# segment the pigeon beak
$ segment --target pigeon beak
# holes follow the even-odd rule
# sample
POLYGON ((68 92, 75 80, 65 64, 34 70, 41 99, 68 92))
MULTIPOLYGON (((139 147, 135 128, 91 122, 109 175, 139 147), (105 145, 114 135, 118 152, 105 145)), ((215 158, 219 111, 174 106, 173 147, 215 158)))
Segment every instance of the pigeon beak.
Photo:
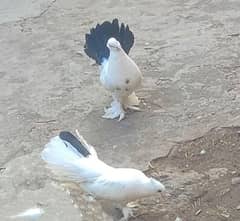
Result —
POLYGON ((110 50, 111 48, 117 50, 118 50, 120 49, 116 46, 111 44, 108 44, 107 46, 110 50))

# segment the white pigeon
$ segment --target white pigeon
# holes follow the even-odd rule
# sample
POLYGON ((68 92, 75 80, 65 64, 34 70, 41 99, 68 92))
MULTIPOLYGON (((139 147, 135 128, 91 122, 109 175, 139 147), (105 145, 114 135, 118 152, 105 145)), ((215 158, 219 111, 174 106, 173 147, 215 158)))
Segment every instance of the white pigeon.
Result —
POLYGON ((31 208, 27 210, 16 215, 9 217, 12 219, 22 219, 32 221, 37 221, 45 212, 42 208, 38 207, 33 207, 35 208, 31 208))
POLYGON ((85 141, 84 138, 79 135, 80 141, 74 135, 69 132, 63 131, 57 136, 51 139, 49 143, 45 145, 45 147, 41 154, 42 159, 47 162, 50 167, 55 173, 68 181, 72 181, 78 183, 83 190, 97 199, 113 202, 118 205, 118 209, 122 209, 123 218, 120 220, 127 220, 131 214, 131 210, 126 206, 128 202, 130 202, 140 198, 150 196, 165 190, 165 186, 155 179, 147 177, 145 174, 138 170, 130 168, 115 168, 108 165, 99 159, 94 148, 85 141))
POLYGON ((136 64, 128 55, 129 52, 134 43, 134 35, 129 29, 128 25, 124 25, 123 22, 119 27, 118 19, 114 19, 112 22, 106 21, 90 30, 90 34, 86 34, 86 42, 84 48, 85 53, 91 58, 95 60, 100 66, 100 80, 105 89, 111 92, 113 99, 110 107, 105 109, 105 113, 102 118, 113 119, 119 117, 119 121, 125 117, 125 111, 127 108, 135 110, 139 110, 138 106, 140 102, 138 98, 135 94, 135 90, 140 86, 142 78, 141 72, 136 64))

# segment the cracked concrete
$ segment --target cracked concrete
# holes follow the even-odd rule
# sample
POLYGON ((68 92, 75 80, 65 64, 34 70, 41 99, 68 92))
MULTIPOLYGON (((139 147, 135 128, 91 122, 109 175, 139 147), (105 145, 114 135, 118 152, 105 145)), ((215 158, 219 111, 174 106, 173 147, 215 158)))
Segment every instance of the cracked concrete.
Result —
MULTIPOLYGON (((213 127, 240 125, 240 82, 239 41, 240 20, 239 13, 240 5, 238 0, 216 2, 212 0, 160 1, 98 1, 61 0, 55 1, 46 0, 36 1, 17 1, 2 1, 0 12, 0 80, 1 91, 0 96, 1 105, 0 116, 0 146, 1 152, 0 167, 14 167, 11 172, 2 171, 0 184, 0 203, 5 206, 0 209, 0 214, 13 213, 38 202, 40 198, 48 205, 48 196, 52 189, 50 176, 46 180, 43 163, 39 160, 39 153, 48 139, 64 129, 73 131, 77 128, 96 149, 103 160, 115 166, 135 167, 141 169, 146 168, 149 161, 157 157, 166 155, 174 143, 200 136, 213 127), (130 113, 125 120, 119 123, 102 119, 103 107, 110 102, 109 96, 100 85, 97 67, 83 54, 84 35, 93 24, 116 17, 129 24, 136 37, 135 45, 131 52, 131 56, 142 70, 144 77, 143 87, 137 92, 146 105, 142 105, 143 112, 130 113), (36 173, 37 178, 28 184, 25 176, 21 176, 23 170, 30 174, 36 173), (22 202, 29 196, 28 188, 35 194, 25 206, 22 202), (39 198, 38 191, 44 196, 39 198), (40 183, 37 187, 35 181, 40 183)), ((65 204, 66 193, 55 191, 56 195, 50 199, 52 206, 48 215, 53 220, 58 220, 55 210, 61 210, 68 214, 75 214, 71 220, 82 220, 81 211, 74 209, 70 202, 65 204)), ((63 221, 69 219, 62 217, 63 221)))
POLYGON ((43 0, 39 1, 33 0, 21 0, 23 1, 14 0, 10 2, 7 0, 3 0, 1 1, 0 10, 0 24, 4 23, 13 22, 20 20, 22 20, 33 17, 38 17, 42 15, 47 12, 47 11, 56 0, 43 0))

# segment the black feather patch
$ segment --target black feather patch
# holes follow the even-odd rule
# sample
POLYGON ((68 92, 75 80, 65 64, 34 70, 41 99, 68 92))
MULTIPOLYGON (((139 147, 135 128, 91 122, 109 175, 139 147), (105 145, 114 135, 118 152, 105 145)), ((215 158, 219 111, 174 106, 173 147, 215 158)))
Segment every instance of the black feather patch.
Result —
POLYGON ((90 153, 81 143, 73 134, 67 131, 62 131, 61 133, 60 131, 59 137, 64 141, 66 141, 72 145, 79 153, 85 157, 86 157, 91 154, 90 153))
POLYGON ((114 19, 112 22, 106 21, 101 24, 97 24, 97 26, 96 27, 91 29, 89 34, 86 34, 85 39, 84 51, 89 57, 95 60, 97 64, 101 65, 101 64, 105 58, 106 60, 109 56, 109 50, 106 45, 109 38, 113 37, 120 42, 121 45, 124 51, 128 54, 130 50, 134 43, 134 36, 132 32, 130 30, 128 26, 122 23, 120 27, 118 20, 119 19, 114 19))

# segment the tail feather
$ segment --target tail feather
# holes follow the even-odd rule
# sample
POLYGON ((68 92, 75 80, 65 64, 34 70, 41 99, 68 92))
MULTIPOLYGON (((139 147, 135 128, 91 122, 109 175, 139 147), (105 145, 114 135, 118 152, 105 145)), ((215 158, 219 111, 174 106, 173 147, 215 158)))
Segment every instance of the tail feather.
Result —
POLYGON ((57 136, 51 139, 49 143, 46 144, 44 149, 41 154, 42 159, 48 163, 48 167, 61 179, 74 181, 81 182, 89 181, 98 177, 101 173, 103 167, 107 167, 102 161, 98 160, 97 155, 95 150, 92 146, 88 145, 86 141, 81 137, 80 141, 73 135, 69 132, 63 131, 57 136), (88 152, 88 155, 84 154, 88 152))
POLYGON ((92 156, 96 158, 98 158, 97 153, 95 149, 92 145, 88 144, 87 142, 82 135, 81 136, 78 130, 76 130, 76 133, 79 139, 79 140, 84 147, 88 150, 91 155, 92 156))
POLYGON ((78 160, 80 159, 78 158, 88 157, 89 155, 93 155, 93 158, 97 156, 95 149, 91 146, 87 144, 87 143, 82 136, 78 133, 78 137, 79 135, 81 139, 80 141, 71 133, 67 131, 61 131, 59 135, 51 139, 49 143, 45 145, 45 148, 42 153, 42 158, 46 161, 56 165, 68 162, 72 162, 78 160))
POLYGON ((90 153, 86 147, 85 149, 85 146, 71 133, 67 131, 62 131, 61 133, 60 131, 59 137, 65 142, 67 142, 73 146, 71 147, 74 147, 79 153, 85 157, 86 157, 91 154, 90 153))
POLYGON ((49 143, 46 144, 44 149, 41 154, 42 159, 47 162, 54 165, 61 165, 68 164, 68 162, 72 162, 76 161, 83 156, 72 149, 67 147, 63 140, 58 137, 60 136, 55 136, 57 137, 52 138, 49 143))
POLYGON ((134 43, 134 36, 132 32, 130 31, 129 26, 122 23, 120 27, 119 24, 118 19, 114 19, 112 22, 106 21, 101 24, 96 24, 98 25, 90 30, 90 34, 86 34, 86 42, 84 46, 84 50, 87 55, 91 58, 95 60, 97 64, 101 65, 103 61, 103 59, 107 59, 109 56, 109 50, 106 45, 109 38, 113 37, 120 42, 121 45, 124 51, 128 54, 130 50, 134 43))
POLYGON ((139 99, 136 95, 134 91, 132 94, 130 94, 124 102, 124 105, 127 107, 138 106, 140 104, 140 100, 139 99))

